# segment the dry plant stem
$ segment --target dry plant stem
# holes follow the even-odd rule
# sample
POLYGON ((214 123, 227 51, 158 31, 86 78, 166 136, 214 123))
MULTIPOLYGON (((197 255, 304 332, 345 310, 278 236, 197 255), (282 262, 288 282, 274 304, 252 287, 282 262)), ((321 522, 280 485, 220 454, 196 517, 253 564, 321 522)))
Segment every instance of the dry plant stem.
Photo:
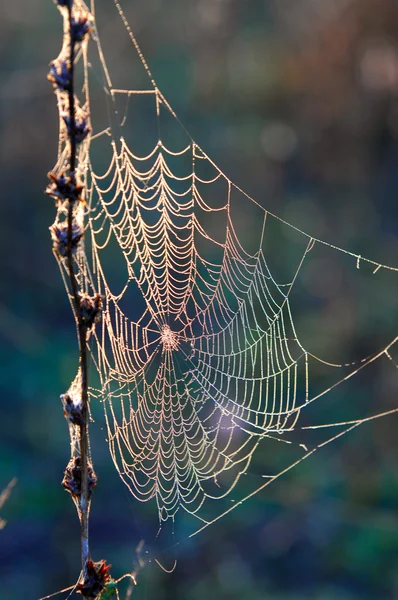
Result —
MULTIPOLYGON (((0 493, 0 508, 1 510, 8 499, 11 494, 13 488, 16 484, 17 483, 17 479, 15 477, 14 479, 10 481, 6 488, 0 493)), ((6 525, 6 521, 4 519, 0 518, 0 531, 6 525)))
MULTIPOLYGON (((87 328, 80 313, 80 301, 79 290, 73 263, 73 202, 69 202, 67 221, 68 230, 66 256, 77 325, 80 358, 79 359, 81 375, 82 423, 80 430, 80 438, 79 442, 81 459, 81 482, 80 511, 81 539, 81 558, 83 577, 83 581, 87 574, 87 562, 89 558, 89 513, 88 490, 88 369, 87 328)), ((76 140, 75 114, 74 75, 75 42, 72 33, 72 2, 68 6, 70 51, 70 84, 68 92, 69 104, 70 133, 69 137, 70 147, 70 176, 75 180, 76 156, 77 145, 76 140)))

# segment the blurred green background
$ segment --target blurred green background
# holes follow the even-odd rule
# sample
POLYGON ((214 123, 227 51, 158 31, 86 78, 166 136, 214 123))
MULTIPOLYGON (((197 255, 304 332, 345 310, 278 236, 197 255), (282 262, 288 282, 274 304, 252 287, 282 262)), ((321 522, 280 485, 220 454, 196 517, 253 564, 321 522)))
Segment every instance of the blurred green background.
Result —
MULTIPOLYGON (((159 86, 196 141, 238 185, 272 211, 314 236, 387 264, 398 266, 398 4, 393 0, 124 0, 123 6, 159 86)), ((76 367, 76 341, 72 318, 51 247, 48 228, 54 217, 53 203, 42 192, 57 152, 57 114, 54 96, 46 79, 48 64, 60 51, 61 18, 51 0, 13 0, 0 5, 0 167, 2 176, 0 254, 1 283, 0 320, 1 355, 0 490, 15 476, 19 481, 1 514, 9 522, 0 535, 0 599, 33 600, 73 583, 79 571, 79 530, 74 506, 59 484, 69 455, 68 434, 59 399, 73 378, 76 367)), ((397 435, 398 417, 393 416, 367 424, 323 450, 206 531, 187 542, 185 526, 176 524, 175 541, 184 540, 161 555, 166 567, 178 558, 177 571, 168 576, 152 561, 140 575, 134 598, 165 600, 301 600, 398 599, 398 454, 397 435)), ((396 332, 396 276, 382 277, 362 290, 361 284, 331 285, 322 262, 304 274, 292 301, 299 329, 324 357, 328 348, 336 359, 352 360, 384 347, 396 332)), ((111 561, 115 577, 131 569, 138 541, 154 542, 157 527, 155 510, 134 501, 118 478, 109 457, 100 416, 92 428, 93 453, 99 484, 94 495, 91 524, 93 558, 111 561)), ((388 360, 339 389, 331 404, 328 397, 320 400, 320 423, 355 416, 364 417, 398 405, 397 376, 388 360)), ((113 71, 122 74, 130 68, 131 51, 111 0, 97 0, 98 26, 113 71)))

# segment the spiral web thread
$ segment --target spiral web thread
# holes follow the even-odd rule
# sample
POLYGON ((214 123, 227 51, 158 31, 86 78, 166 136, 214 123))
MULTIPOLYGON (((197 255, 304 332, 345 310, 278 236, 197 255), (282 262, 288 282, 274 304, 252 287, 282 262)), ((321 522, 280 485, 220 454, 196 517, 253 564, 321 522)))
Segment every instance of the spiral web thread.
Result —
MULTIPOLYGON (((111 455, 121 477, 138 501, 156 499, 161 522, 174 517, 181 507, 203 521, 199 531, 232 510, 237 504, 209 521, 198 514, 206 500, 225 497, 247 471, 257 445, 265 439, 285 440, 288 433, 319 426, 297 426, 300 413, 310 404, 380 358, 389 358, 396 368, 391 352, 397 336, 379 352, 352 365, 331 365, 305 350, 296 333, 289 297, 302 267, 314 245, 322 245, 344 254, 358 269, 365 263, 374 272, 397 269, 367 259, 314 238, 275 217, 236 186, 186 133, 187 145, 172 151, 159 136, 148 154, 135 153, 120 131, 128 120, 127 109, 120 126, 97 132, 93 121, 93 136, 81 150, 80 169, 88 192, 82 209, 86 232, 86 248, 77 255, 81 288, 88 293, 98 292, 104 295, 104 317, 90 339, 92 357, 99 374, 100 388, 91 390, 91 396, 103 401, 111 455), (303 247, 290 282, 278 284, 267 261, 266 243, 270 219, 292 229, 302 239, 303 247), (322 389, 313 389, 311 372, 318 365, 333 371, 345 369, 344 375, 322 389), (239 222, 243 209, 253 211, 256 226, 251 233, 257 249, 244 242, 239 222), (91 155, 100 140, 112 148, 108 167, 97 173, 91 155), (126 273, 123 287, 109 283, 116 270, 126 273), (143 308, 137 319, 131 317, 141 300, 143 308)), ((131 103, 140 96, 151 106, 157 122, 163 110, 181 127, 177 116, 157 86, 117 1, 114 1, 148 78, 148 90, 114 90, 96 30, 92 33, 102 68, 104 84, 115 114, 115 98, 122 97, 131 103)), ((359 420, 331 423, 324 427, 338 427, 338 432, 309 450, 304 444, 301 458, 273 475, 262 475, 266 480, 240 500, 240 504, 321 447, 379 414, 359 420)), ((86 102, 89 106, 89 63, 85 46, 82 53, 86 102)), ((58 168, 63 168, 65 150, 61 139, 58 168)), ((84 3, 74 2, 86 10, 84 3)))

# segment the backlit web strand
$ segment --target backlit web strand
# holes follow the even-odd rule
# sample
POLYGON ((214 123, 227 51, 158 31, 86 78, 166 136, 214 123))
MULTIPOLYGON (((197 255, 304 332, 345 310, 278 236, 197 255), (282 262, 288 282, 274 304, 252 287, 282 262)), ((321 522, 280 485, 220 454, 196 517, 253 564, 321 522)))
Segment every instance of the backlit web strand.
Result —
MULTIPOLYGON (((138 335, 136 326, 128 320, 119 308, 124 292, 114 297, 103 273, 101 289, 107 299, 102 338, 105 355, 106 337, 114 357, 114 366, 107 370, 108 378, 103 381, 109 405, 108 424, 113 455, 132 492, 141 500, 156 496, 162 518, 172 517, 181 505, 193 512, 199 509, 207 495, 216 495, 205 483, 222 471, 249 461, 261 435, 291 427, 298 418, 297 394, 299 373, 308 379, 307 355, 297 339, 287 296, 272 278, 261 250, 251 256, 239 243, 230 214, 230 184, 223 206, 217 210, 226 214, 225 242, 217 241, 200 225, 196 210, 212 211, 196 188, 194 171, 189 177, 176 177, 167 165, 167 149, 160 143, 144 160, 127 151, 123 140, 121 156, 114 154, 111 165, 115 172, 107 189, 99 186, 102 177, 93 176, 90 223, 96 264, 101 265, 100 254, 114 234, 132 278, 144 295, 150 320, 138 335), (199 236, 219 249, 220 262, 211 262, 202 256, 194 241, 199 236), (188 187, 177 198, 168 182, 173 179, 186 182, 188 187), (143 217, 144 211, 154 214, 149 226, 143 217), (157 338, 149 344, 150 332, 157 331, 157 338), (139 169, 143 162, 151 161, 147 169, 139 169), (116 381, 116 392, 110 391, 116 381), (105 242, 96 241, 101 236, 105 242)), ((196 151, 190 146, 179 154, 196 151)), ((200 182, 211 187, 214 179, 200 182)))

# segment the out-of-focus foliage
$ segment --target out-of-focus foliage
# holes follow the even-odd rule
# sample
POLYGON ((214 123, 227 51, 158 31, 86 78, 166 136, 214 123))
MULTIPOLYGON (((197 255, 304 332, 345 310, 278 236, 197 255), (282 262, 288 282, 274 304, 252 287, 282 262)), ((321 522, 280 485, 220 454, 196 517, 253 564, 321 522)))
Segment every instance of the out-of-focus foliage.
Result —
MULTIPOLYGON (((313 235, 388 264, 398 264, 397 212, 398 170, 398 7, 395 0, 123 0, 122 4, 161 89, 197 141, 235 182, 274 212, 313 235)), ((0 237, 1 296, 0 301, 0 379, 1 397, 0 442, 0 490, 15 476, 19 482, 1 514, 8 522, 0 537, 1 599, 35 598, 71 584, 79 571, 79 532, 74 507, 59 485, 68 455, 68 436, 59 398, 75 375, 77 355, 73 321, 51 249, 48 229, 54 214, 52 202, 41 193, 56 156, 57 120, 55 101, 46 78, 47 64, 60 51, 61 20, 51 0, 9 0, 0 6, 0 159, 2 179, 0 237)), ((166 567, 179 557, 177 571, 168 576, 153 563, 140 573, 136 598, 207 600, 391 599, 398 596, 398 497, 396 416, 366 425, 308 461, 204 533, 162 555, 166 567)), ((119 480, 109 459, 99 412, 93 428, 92 452, 99 481, 93 500, 91 532, 94 558, 104 557, 113 564, 114 577, 132 568, 135 548, 143 536, 151 544, 156 527, 150 507, 136 504, 119 480)), ((356 314, 359 291, 329 283, 321 264, 317 272, 305 273, 301 286, 311 293, 311 278, 325 277, 325 288, 333 290, 332 302, 322 314, 326 332, 338 333, 337 355, 342 349, 354 314, 359 322, 363 347, 347 349, 347 356, 361 355, 386 344, 397 325, 390 319, 396 299, 387 288, 372 304, 385 303, 385 312, 372 320, 372 311, 356 314)), ((396 381, 387 370, 377 374, 377 386, 370 375, 341 389, 338 419, 352 408, 362 415, 397 405, 396 381)), ((110 0, 97 0, 98 24, 114 74, 129 68, 131 52, 127 38, 118 35, 118 16, 110 0)), ((310 332, 311 308, 295 297, 295 310, 302 328, 310 332)), ((176 523, 176 539, 185 536, 176 523)), ((328 337, 318 342, 323 349, 328 337)))

